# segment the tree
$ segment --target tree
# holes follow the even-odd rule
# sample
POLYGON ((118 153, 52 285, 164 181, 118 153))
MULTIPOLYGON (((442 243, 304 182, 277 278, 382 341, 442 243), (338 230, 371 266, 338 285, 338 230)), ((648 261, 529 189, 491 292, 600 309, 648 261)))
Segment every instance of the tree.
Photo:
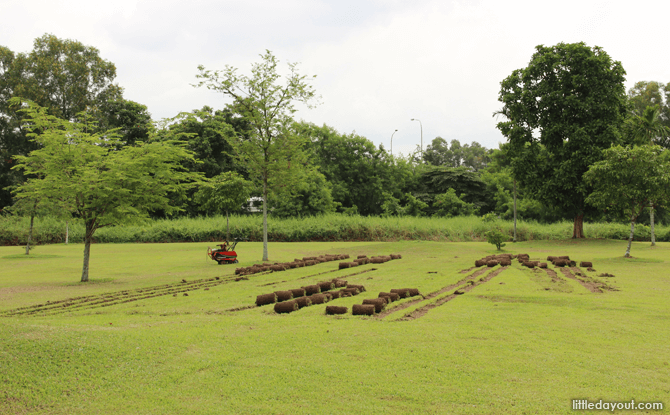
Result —
POLYGON ((647 145, 654 144, 662 146, 666 148, 670 148, 670 128, 664 125, 661 118, 660 105, 654 105, 645 108, 641 115, 633 114, 627 119, 627 130, 630 136, 628 141, 636 145, 647 145))
POLYGON ((107 101, 121 99, 122 88, 112 82, 117 75, 114 64, 101 58, 97 49, 69 39, 60 39, 50 33, 34 40, 33 50, 29 53, 15 53, 7 48, 0 46, 0 157, 0 207, 8 206, 12 203, 10 193, 3 189, 10 185, 17 185, 25 181, 20 171, 11 169, 15 164, 14 155, 26 155, 37 148, 38 144, 28 138, 27 132, 22 125, 23 113, 11 104, 11 97, 19 97, 30 100, 47 109, 49 114, 65 120, 71 120, 79 113, 87 109, 94 110, 104 105, 107 101))
POLYGON ((121 98, 116 98, 99 104, 95 116, 100 131, 104 131, 114 129, 118 129, 121 139, 122 144, 127 145, 132 145, 138 141, 147 141, 153 127, 153 123, 147 107, 139 103, 121 98))
POLYGON ((334 201, 341 204, 341 209, 355 211, 363 215, 378 215, 385 212, 383 205, 388 199, 386 192, 396 199, 403 198, 407 190, 412 187, 414 179, 413 165, 405 160, 393 157, 381 147, 377 148, 371 141, 354 133, 348 134, 341 134, 331 127, 326 125, 319 127, 313 124, 301 122, 294 125, 295 131, 307 140, 310 157, 319 170, 332 185, 332 193, 334 201))
POLYGON ((225 172, 216 176, 210 181, 202 184, 195 194, 194 199, 202 211, 210 213, 216 213, 225 212, 227 221, 227 240, 230 241, 229 220, 229 212, 239 210, 244 203, 248 200, 251 188, 251 183, 235 172, 225 172))
POLYGON ((647 107, 659 106, 659 117, 663 126, 670 127, 670 83, 666 84, 654 81, 638 81, 628 92, 628 98, 632 108, 632 113, 638 115, 642 115, 647 107))
POLYGON ((473 204, 465 202, 462 199, 465 195, 458 196, 453 188, 449 188, 448 191, 435 197, 435 201, 434 206, 436 209, 435 215, 448 217, 459 216, 465 216, 472 215, 476 210, 473 204))
POLYGON ((428 213, 431 215, 436 214, 440 207, 435 204, 439 195, 443 195, 453 189, 455 195, 460 195, 460 199, 467 204, 472 206, 473 210, 480 209, 486 213, 487 200, 486 187, 485 183, 480 179, 479 174, 464 166, 456 168, 427 166, 419 174, 416 196, 421 199, 431 207, 428 213))
POLYGON ((320 215, 335 212, 339 204, 334 201, 332 195, 332 185, 326 180, 324 175, 317 171, 305 169, 301 174, 297 176, 291 186, 277 192, 270 200, 270 205, 273 209, 272 214, 278 217, 299 217, 320 215))
POLYGON ((597 207, 625 213, 631 221, 631 228, 625 257, 629 257, 634 231, 635 222, 644 209, 651 204, 657 206, 668 206, 670 202, 670 161, 663 157, 662 150, 659 146, 637 146, 632 148, 619 146, 614 146, 604 151, 604 160, 594 163, 584 175, 585 180, 594 186, 594 191, 587 197, 587 202, 597 207))
POLYGON ((236 68, 228 66, 222 71, 206 70, 201 64, 198 68, 200 72, 196 76, 200 80, 196 86, 221 92, 233 99, 235 107, 248 123, 251 131, 248 138, 238 137, 229 140, 239 160, 246 166, 250 176, 262 185, 263 211, 263 261, 268 260, 267 239, 267 213, 268 197, 271 192, 290 182, 292 176, 299 171, 305 161, 302 151, 304 140, 292 131, 293 115, 296 111, 295 104, 301 102, 311 108, 316 99, 315 91, 303 75, 298 75, 296 63, 289 63, 285 86, 279 85, 280 76, 277 71, 278 60, 268 49, 265 54, 261 55, 262 61, 252 65, 251 76, 238 75, 236 68))
POLYGON ((27 115, 29 136, 39 144, 40 148, 31 152, 28 156, 17 156, 17 165, 13 168, 22 170, 29 179, 15 190, 17 199, 43 199, 57 201, 70 208, 72 213, 83 220, 85 226, 83 267, 81 281, 89 281, 90 246, 95 232, 99 228, 146 218, 151 210, 162 209, 168 212, 176 212, 180 208, 171 204, 168 194, 177 193, 197 183, 201 176, 197 174, 183 171, 181 164, 185 159, 193 159, 193 154, 180 146, 176 140, 151 140, 147 143, 139 142, 134 146, 123 146, 117 134, 113 130, 102 133, 88 133, 89 127, 86 113, 80 116, 85 122, 63 120, 48 114, 46 108, 30 103, 24 110, 27 115))
POLYGON ((436 137, 424 152, 424 160, 429 164, 436 166, 457 167, 464 166, 469 168, 474 171, 478 171, 485 167, 490 160, 489 151, 474 140, 471 144, 466 144, 462 145, 458 140, 451 140, 449 146, 444 138, 436 137))
POLYGON ((498 112, 508 120, 498 123, 497 127, 510 142, 514 156, 511 162, 515 178, 539 200, 556 207, 574 217, 573 238, 584 238, 583 218, 594 211, 585 201, 592 189, 583 179, 583 175, 593 163, 601 160, 603 150, 620 141, 620 130, 626 111, 624 80, 625 72, 619 61, 613 61, 605 51, 598 47, 588 48, 584 43, 568 44, 561 43, 551 47, 537 46, 529 64, 526 68, 516 70, 502 82, 498 100, 505 106, 498 112))
POLYGON ((452 140, 449 145, 446 140, 438 136, 429 144, 424 152, 423 158, 426 163, 436 166, 440 166, 459 167, 461 164, 462 155, 461 154, 461 143, 457 140, 452 140))

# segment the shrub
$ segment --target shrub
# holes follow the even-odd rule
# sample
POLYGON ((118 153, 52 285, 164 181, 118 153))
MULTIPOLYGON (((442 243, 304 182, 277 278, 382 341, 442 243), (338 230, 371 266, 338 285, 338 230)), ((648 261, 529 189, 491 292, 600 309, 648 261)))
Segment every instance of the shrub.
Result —
POLYGON ((494 229, 489 231, 485 233, 488 242, 496 246, 497 250, 499 250, 507 244, 502 243, 508 239, 508 238, 498 230, 494 229))

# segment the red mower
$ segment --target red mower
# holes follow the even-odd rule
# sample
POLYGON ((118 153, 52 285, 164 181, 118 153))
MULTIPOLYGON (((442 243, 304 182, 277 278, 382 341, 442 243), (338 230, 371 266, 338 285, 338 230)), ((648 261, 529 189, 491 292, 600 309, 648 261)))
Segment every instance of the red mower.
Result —
POLYGON ((237 254, 234 250, 236 246, 239 241, 237 239, 230 245, 227 240, 222 244, 216 245, 221 248, 212 250, 212 249, 208 247, 207 255, 213 260, 217 262, 219 265, 224 264, 234 264, 238 263, 237 254))

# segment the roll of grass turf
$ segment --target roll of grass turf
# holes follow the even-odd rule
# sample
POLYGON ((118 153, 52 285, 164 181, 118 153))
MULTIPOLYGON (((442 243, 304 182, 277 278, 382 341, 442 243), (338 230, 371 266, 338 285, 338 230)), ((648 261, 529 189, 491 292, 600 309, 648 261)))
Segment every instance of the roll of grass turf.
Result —
POLYGON ((395 293, 399 295, 400 298, 405 298, 409 297, 409 290, 407 289, 393 289, 392 288, 391 293, 395 293))
POLYGON ((322 304, 328 302, 328 298, 326 295, 322 294, 314 294, 309 297, 313 305, 320 304, 322 304))
POLYGON ((592 267, 592 262, 581 261, 580 263, 580 267, 592 267))
POLYGON ((284 302, 276 303, 274 307, 274 311, 279 314, 284 313, 289 313, 298 310, 299 308, 298 304, 294 301, 288 301, 284 302))
POLYGON ((356 304, 352 306, 352 314, 355 315, 366 315, 370 316, 374 315, 375 311, 375 306, 371 304, 356 304))
POLYGON ((342 292, 340 291, 332 291, 327 294, 330 294, 332 297, 332 299, 342 298, 342 292))
POLYGON ((383 298, 376 298, 372 299, 367 299, 363 300, 363 304, 370 304, 374 305, 375 309, 375 312, 378 313, 382 311, 385 307, 387 303, 387 301, 383 298))
POLYGON ((297 289, 292 289, 290 290, 293 295, 293 298, 296 298, 305 296, 305 289, 301 288, 297 289))
POLYGON ((294 300, 298 305, 299 308, 308 307, 306 306, 311 306, 312 304, 310 297, 306 297, 302 296, 304 297, 300 297, 295 300, 294 300))
POLYGON ((329 315, 336 315, 345 314, 348 312, 348 308, 343 306, 326 306, 326 314, 329 315))
POLYGON ((334 288, 334 285, 332 281, 323 281, 325 282, 320 282, 316 284, 320 287, 321 292, 328 291, 334 288))
POLYGON ((310 295, 317 294, 321 292, 320 287, 317 285, 309 285, 311 286, 301 287, 305 289, 305 295, 310 295))
POLYGON ((355 285, 349 284, 348 283, 347 288, 357 288, 359 292, 364 292, 366 291, 364 286, 362 285, 355 285))
POLYGON ((277 301, 280 302, 287 301, 293 299, 293 293, 290 291, 276 291, 275 293, 277 297, 277 301))
POLYGON ((257 306, 260 306, 275 303, 277 302, 277 297, 275 293, 271 293, 269 294, 265 294, 257 296, 256 303, 257 306))

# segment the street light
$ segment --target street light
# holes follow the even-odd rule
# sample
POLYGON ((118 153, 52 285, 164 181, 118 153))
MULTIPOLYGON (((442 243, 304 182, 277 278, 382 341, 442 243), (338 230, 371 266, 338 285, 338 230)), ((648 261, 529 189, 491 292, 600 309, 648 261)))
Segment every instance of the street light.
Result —
POLYGON ((392 143, 393 135, 398 131, 397 129, 392 133, 391 138, 391 143, 390 150, 391 150, 390 152, 392 156, 392 143))
POLYGON ((418 119, 412 118, 411 121, 418 121, 420 123, 421 133, 421 146, 422 160, 423 158, 423 141, 422 128, 422 124, 420 120, 418 119))

